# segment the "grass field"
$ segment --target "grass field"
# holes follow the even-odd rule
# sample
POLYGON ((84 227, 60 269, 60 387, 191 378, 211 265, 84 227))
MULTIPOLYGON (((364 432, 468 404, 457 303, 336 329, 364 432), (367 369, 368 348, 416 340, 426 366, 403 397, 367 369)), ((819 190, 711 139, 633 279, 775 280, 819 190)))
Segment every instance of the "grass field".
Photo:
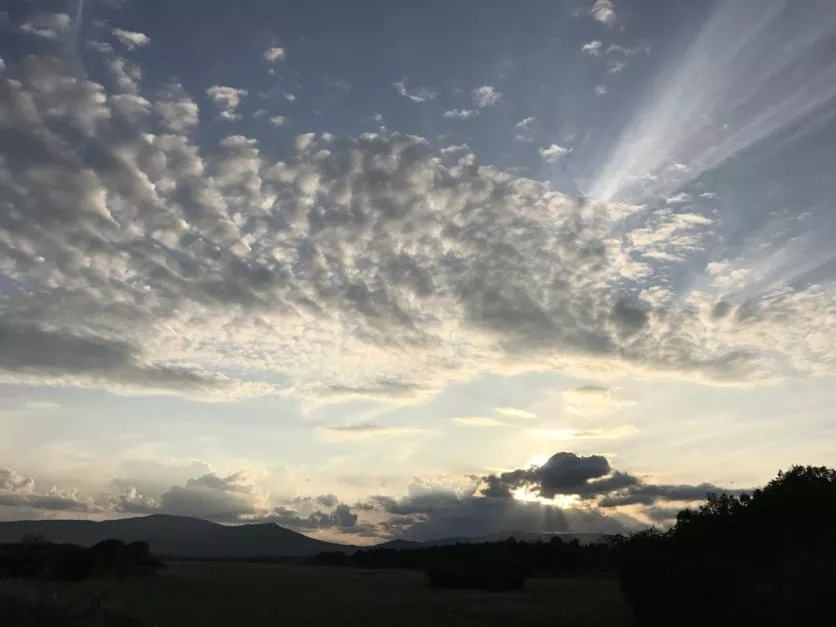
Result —
MULTIPOLYGON (((437 590, 429 589, 422 574, 408 571, 359 570, 265 564, 203 563, 172 563, 156 578, 123 581, 91 581, 75 584, 0 583, 6 593, 46 595, 53 598, 96 599, 95 603, 134 618, 123 622, 114 618, 95 624, 153 625, 157 627, 340 626, 498 626, 507 627, 535 625, 617 627, 635 624, 614 580, 601 578, 528 580, 525 591, 507 593, 437 590)), ((21 619, 21 625, 37 624, 21 619)), ((16 627, 7 620, 3 627, 16 627)), ((85 622, 68 623, 75 627, 85 622)))

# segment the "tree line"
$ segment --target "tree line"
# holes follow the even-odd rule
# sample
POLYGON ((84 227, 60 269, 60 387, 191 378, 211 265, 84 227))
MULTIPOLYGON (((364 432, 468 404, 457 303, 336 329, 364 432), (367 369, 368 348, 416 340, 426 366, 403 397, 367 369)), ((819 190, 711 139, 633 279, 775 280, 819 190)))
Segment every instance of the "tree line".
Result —
POLYGON ((14 578, 60 581, 79 581, 94 577, 113 577, 120 579, 130 576, 149 575, 164 565, 151 554, 147 542, 126 543, 119 540, 109 539, 90 547, 68 544, 47 542, 38 537, 31 537, 15 544, 0 544, 0 580, 14 578))

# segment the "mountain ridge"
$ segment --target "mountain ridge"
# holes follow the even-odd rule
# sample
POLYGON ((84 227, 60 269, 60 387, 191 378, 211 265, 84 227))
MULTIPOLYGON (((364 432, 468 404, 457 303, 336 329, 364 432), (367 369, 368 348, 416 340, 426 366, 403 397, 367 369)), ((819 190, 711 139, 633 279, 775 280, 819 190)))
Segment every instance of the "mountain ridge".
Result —
POLYGON ((0 543, 18 542, 27 536, 40 536, 51 542, 67 543, 89 546, 106 539, 115 539, 127 542, 146 541, 154 554, 172 557, 209 558, 233 558, 309 557, 323 551, 337 551, 352 552, 359 547, 317 540, 273 523, 258 523, 246 525, 224 525, 202 519, 161 514, 102 521, 72 520, 37 520, 0 522, 0 543))

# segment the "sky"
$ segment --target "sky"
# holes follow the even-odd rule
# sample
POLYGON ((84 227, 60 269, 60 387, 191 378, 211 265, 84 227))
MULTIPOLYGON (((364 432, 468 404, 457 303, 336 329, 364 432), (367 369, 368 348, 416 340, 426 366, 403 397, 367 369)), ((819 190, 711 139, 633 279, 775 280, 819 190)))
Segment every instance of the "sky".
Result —
POLYGON ((571 0, 383 2, 160 0, 6 0, 0 20, 0 519, 109 518, 159 513, 196 516, 227 524, 268 521, 328 540, 368 544, 396 537, 420 539, 517 531, 620 532, 669 521, 710 491, 752 489, 793 464, 834 465, 836 354, 836 178, 836 14, 829 0, 571 0))

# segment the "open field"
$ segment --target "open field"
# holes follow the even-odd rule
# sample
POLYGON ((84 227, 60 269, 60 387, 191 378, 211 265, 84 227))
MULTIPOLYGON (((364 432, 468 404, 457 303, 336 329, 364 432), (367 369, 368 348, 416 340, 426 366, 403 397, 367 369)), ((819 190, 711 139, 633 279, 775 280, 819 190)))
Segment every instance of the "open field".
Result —
MULTIPOLYGON (((267 564, 257 564, 184 562, 172 564, 156 578, 123 581, 89 581, 78 584, 0 583, 0 588, 9 586, 59 591, 60 596, 101 598, 100 604, 115 607, 136 619, 124 623, 125 627, 136 625, 205 627, 292 626, 357 626, 430 625, 434 627, 453 626, 599 626, 615 627, 635 625, 615 580, 598 578, 528 580, 525 591, 506 593, 438 590, 428 589, 423 574, 407 571, 361 570, 267 564)), ((5 627, 16 627, 6 621, 5 627)))

